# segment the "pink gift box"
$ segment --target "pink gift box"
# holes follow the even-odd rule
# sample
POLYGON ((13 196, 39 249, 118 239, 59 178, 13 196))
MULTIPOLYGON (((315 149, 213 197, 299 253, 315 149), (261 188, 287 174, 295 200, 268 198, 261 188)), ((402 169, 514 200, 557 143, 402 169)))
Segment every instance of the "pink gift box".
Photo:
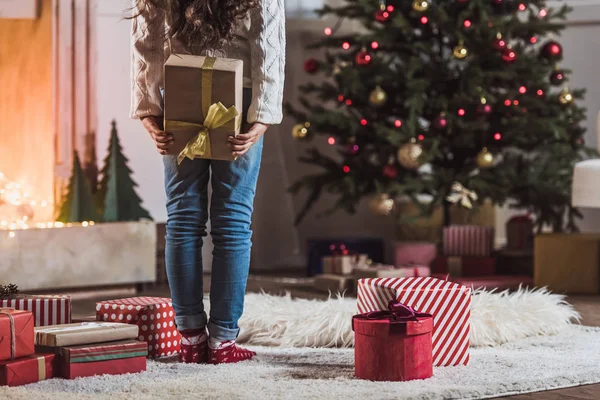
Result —
POLYGON ((470 357, 469 352, 470 316, 472 292, 469 287, 455 283, 430 277, 419 277, 417 278, 388 278, 362 279, 358 281, 357 293, 358 311, 362 314, 372 311, 386 310, 390 301, 394 300, 425 313, 432 314, 434 318, 433 335, 433 366, 467 365, 470 357))
POLYGON ((394 244, 395 260, 395 267, 402 267, 406 265, 429 265, 437 257, 437 246, 435 243, 427 242, 398 242, 394 244))

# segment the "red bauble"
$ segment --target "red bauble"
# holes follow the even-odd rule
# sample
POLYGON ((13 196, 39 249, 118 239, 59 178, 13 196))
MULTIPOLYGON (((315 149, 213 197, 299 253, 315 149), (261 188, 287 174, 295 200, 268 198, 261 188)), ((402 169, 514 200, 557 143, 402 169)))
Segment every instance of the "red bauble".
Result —
POLYGON ((549 41, 543 46, 542 51, 542 56, 549 60, 553 61, 554 60, 558 60, 562 57, 563 51, 562 47, 558 42, 554 41, 549 41))
POLYGON ((386 10, 378 10, 375 14, 375 19, 380 22, 384 22, 388 21, 390 17, 390 13, 386 10))
POLYGON ((509 48, 506 48, 503 52, 502 56, 503 60, 510 63, 511 62, 515 61, 517 57, 516 53, 513 49, 509 48))
POLYGON ((433 124, 433 125, 436 129, 441 130, 445 129, 447 126, 448 122, 445 116, 443 113, 434 119, 433 124))
POLYGON ((383 175, 388 178, 390 179, 394 179, 397 177, 398 173, 398 171, 396 167, 392 164, 389 164, 385 166, 383 170, 383 175))
POLYGON ((357 53, 355 60, 357 65, 367 65, 371 62, 372 56, 364 49, 357 53))
POLYGON ((488 104, 480 104, 477 108, 477 113, 481 115, 486 115, 491 113, 492 111, 492 107, 488 104))
POLYGON ((312 58, 311 59, 307 59, 304 63, 304 71, 308 73, 313 74, 317 72, 319 68, 319 64, 317 60, 312 58))

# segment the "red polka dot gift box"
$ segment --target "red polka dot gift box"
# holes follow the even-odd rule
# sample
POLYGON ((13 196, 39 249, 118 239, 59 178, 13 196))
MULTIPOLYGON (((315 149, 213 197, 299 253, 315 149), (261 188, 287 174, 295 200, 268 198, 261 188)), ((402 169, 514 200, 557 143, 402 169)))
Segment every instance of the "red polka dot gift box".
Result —
POLYGON ((96 306, 96 315, 98 320, 134 324, 139 325, 139 340, 147 342, 148 346, 148 357, 155 358, 179 353, 180 347, 180 336, 174 322, 175 313, 173 308, 171 299, 154 297, 136 297, 99 302, 96 306))

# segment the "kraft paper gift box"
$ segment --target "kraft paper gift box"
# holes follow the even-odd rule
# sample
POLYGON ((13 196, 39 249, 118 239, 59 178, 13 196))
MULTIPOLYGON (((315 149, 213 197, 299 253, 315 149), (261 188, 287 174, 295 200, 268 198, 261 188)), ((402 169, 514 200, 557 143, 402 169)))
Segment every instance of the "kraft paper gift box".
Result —
POLYGON ((444 228, 443 233, 443 254, 447 256, 474 256, 485 257, 490 256, 494 245, 494 228, 482 226, 466 225, 452 225, 444 228))
POLYGON ((429 378, 433 375, 432 354, 432 338, 433 320, 430 314, 421 313, 394 301, 390 301, 389 311, 372 312, 354 316, 352 320, 352 327, 355 334, 355 375, 359 378, 374 381, 404 381, 429 378))
POLYGON ((34 317, 34 323, 36 327, 71 323, 71 300, 69 296, 61 295, 38 295, 18 294, 12 298, 0 300, 0 308, 11 308, 19 310, 24 310, 32 312, 34 317))
POLYGON ((112 342, 53 348, 42 346, 36 346, 36 352, 41 353, 52 353, 57 355, 56 375, 68 379, 106 374, 118 375, 117 374, 141 372, 146 370, 146 359, 148 352, 147 343, 135 340, 125 340, 112 342))
POLYGON ((0 386, 19 386, 34 383, 55 377, 55 354, 35 354, 10 361, 4 361, 0 362, 0 386))
POLYGON ((437 257, 437 244, 430 242, 398 242, 394 244, 395 262, 396 267, 401 267, 407 265, 414 265, 414 264, 427 266, 437 257))
POLYGON ((177 155, 180 163, 186 158, 204 158, 230 161, 235 160, 229 147, 228 137, 237 135, 240 131, 243 107, 243 61, 230 59, 178 54, 172 54, 164 65, 164 121, 165 131, 173 134, 174 140, 171 154, 177 155))
POLYGON ((13 360, 22 357, 28 356, 34 353, 34 321, 33 314, 28 311, 9 309, 4 308, 0 310, 0 360, 13 360))
POLYGON ((353 274, 355 268, 364 267, 368 266, 368 256, 365 254, 359 254, 353 255, 347 254, 349 255, 336 255, 323 257, 322 263, 323 267, 323 273, 328 274, 343 275, 348 276, 353 274))
POLYGON ((390 278, 362 279, 358 281, 357 293, 358 311, 363 314, 371 311, 386 310, 390 301, 395 300, 407 306, 417 309, 421 312, 433 315, 433 366, 467 365, 469 361, 469 350, 470 316, 472 292, 470 288, 459 284, 430 277, 419 277, 417 278, 390 278))
POLYGON ((125 322, 139 328, 138 340, 147 342, 149 350, 149 357, 154 358, 176 354, 180 351, 180 336, 174 322, 175 315, 171 299, 154 297, 135 297, 99 302, 96 306, 96 315, 98 319, 104 321, 125 322))
POLYGON ((345 276, 326 274, 316 276, 314 286, 316 290, 324 292, 339 293, 350 292, 354 290, 354 280, 352 276, 345 276))
POLYGON ((492 257, 458 256, 440 256, 435 259, 431 266, 432 272, 443 274, 447 273, 455 277, 473 277, 490 276, 496 274, 496 259, 492 257))
POLYGON ((355 279, 376 278, 388 278, 411 277, 426 277, 431 275, 431 271, 429 267, 424 265, 415 265, 398 268, 392 266, 380 265, 377 265, 366 268, 355 268, 355 279))
POLYGON ((61 347, 78 345, 113 341, 129 339, 134 339, 138 337, 138 326, 120 323, 102 322, 90 322, 84 323, 59 325, 35 328, 35 344, 39 346, 61 347))
POLYGON ((307 240, 307 276, 313 276, 325 273, 322 263, 324 256, 332 256, 343 253, 345 251, 349 254, 365 254, 375 263, 379 263, 383 262, 384 256, 384 242, 382 238, 364 237, 348 237, 344 238, 322 238, 324 239, 312 238, 307 240))

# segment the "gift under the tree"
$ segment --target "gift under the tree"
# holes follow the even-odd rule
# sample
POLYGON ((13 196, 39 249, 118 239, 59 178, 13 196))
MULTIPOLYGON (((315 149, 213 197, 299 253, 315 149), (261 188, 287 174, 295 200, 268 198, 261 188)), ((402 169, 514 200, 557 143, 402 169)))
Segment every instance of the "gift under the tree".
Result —
POLYGON ((444 228, 443 233, 443 254, 447 256, 476 256, 485 257, 490 255, 493 249, 494 243, 494 229, 490 227, 467 225, 452 225, 444 228))
POLYGON ((362 279, 358 280, 357 294, 358 310, 362 313, 387 309, 390 300, 396 300, 410 307, 416 307, 422 312, 432 314, 434 319, 433 332, 433 366, 467 365, 469 361, 469 342, 471 301, 472 293, 470 288, 459 284, 430 277, 418 277, 414 278, 362 279))
POLYGON ((374 265, 367 268, 359 268, 355 269, 354 276, 356 280, 367 278, 389 278, 412 277, 426 277, 432 275, 429 267, 425 265, 409 265, 398 268, 393 266, 385 265, 379 264, 381 265, 374 265))
POLYGON ((533 267, 534 263, 533 250, 509 250, 505 249, 496 253, 497 264, 496 267, 496 273, 499 275, 520 275, 533 276, 533 267))
POLYGON ((347 255, 341 255, 325 256, 322 261, 323 271, 324 274, 346 275, 347 276, 353 274, 355 268, 366 267, 369 260, 367 254, 349 254, 347 255))
POLYGON ((85 322, 83 323, 58 325, 35 328, 35 344, 39 346, 61 347, 95 343, 107 342, 121 340, 134 339, 138 337, 138 327, 134 325, 120 323, 104 322, 85 322))
POLYGON ((452 281, 471 288, 475 290, 483 289, 488 290, 496 290, 500 291, 505 290, 516 290, 522 287, 533 287, 533 280, 531 276, 517 275, 512 276, 504 275, 491 275, 493 276, 473 277, 447 277, 452 281))
POLYGON ((534 243, 534 227, 533 220, 527 215, 523 215, 519 216, 515 216, 509 219, 506 224, 507 250, 532 250, 534 243))
POLYGON ((30 311, 17 310, 5 308, 0 308, 0 360, 13 360, 22 357, 28 356, 34 353, 34 322, 33 315, 30 311))
POLYGON ((164 65, 164 108, 165 130, 173 134, 174 140, 171 153, 178 156, 178 161, 182 162, 185 158, 193 159, 198 158, 225 160, 231 161, 235 159, 229 146, 228 138, 239 133, 242 121, 243 62, 239 60, 179 54, 172 54, 164 65))
POLYGON ((0 361, 0 386, 19 386, 33 383, 53 378, 55 375, 55 354, 36 354, 9 361, 0 361))
POLYGON ((97 319, 105 321, 125 322, 139 326, 139 340, 147 342, 149 351, 149 357, 154 358, 178 353, 180 348, 180 336, 174 322, 175 315, 171 299, 154 297, 137 297, 99 302, 96 306, 97 319))
POLYGON ((314 288, 319 291, 325 292, 336 293, 352 292, 354 289, 354 278, 351 276, 347 276, 327 274, 323 274, 315 277, 315 281, 314 288))
POLYGON ((32 312, 34 317, 34 322, 36 327, 71 323, 71 300, 69 296, 61 295, 54 295, 50 296, 44 295, 37 295, 17 294, 8 299, 4 299, 0 300, 0 307, 15 308, 13 309, 24 310, 32 312))
POLYGON ((430 242, 398 242, 394 244, 395 260, 395 266, 400 267, 407 265, 423 265, 427 266, 437 257, 437 244, 430 242))
POLYGON ((38 353, 53 353, 57 355, 57 371, 56 375, 64 378, 71 379, 81 377, 105 374, 118 374, 130 372, 140 372, 146 370, 146 359, 148 352, 148 343, 135 340, 125 340, 112 342, 80 345, 76 346, 58 347, 35 346, 38 353), (128 363, 133 363, 129 367, 128 363))
POLYGON ((431 266, 431 272, 438 274, 450 274, 451 276, 462 277, 483 276, 494 275, 496 272, 496 259, 492 257, 462 256, 440 256, 435 259, 431 266))
POLYGON ((347 254, 366 254, 370 260, 375 263, 379 263, 383 262, 384 256, 384 241, 380 238, 365 238, 341 238, 319 239, 309 239, 307 242, 307 276, 314 276, 324 273, 322 263, 324 256, 340 255, 347 254))
POLYGON ((352 320, 352 326, 355 333, 355 373, 356 377, 373 381, 404 381, 430 378, 433 374, 432 351, 432 341, 433 319, 431 314, 421 313, 394 300, 390 300, 387 311, 375 311, 354 316, 352 320))

